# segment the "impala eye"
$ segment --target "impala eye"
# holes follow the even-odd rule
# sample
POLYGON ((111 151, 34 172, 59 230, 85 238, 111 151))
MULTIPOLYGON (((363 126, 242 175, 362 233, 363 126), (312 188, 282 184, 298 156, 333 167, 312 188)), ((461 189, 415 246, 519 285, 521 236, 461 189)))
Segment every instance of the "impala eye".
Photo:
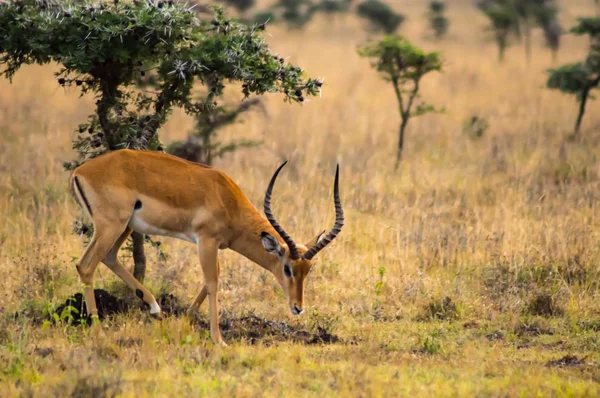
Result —
POLYGON ((284 267, 284 273, 286 277, 291 278, 292 278, 292 270, 290 265, 289 264, 285 264, 284 267))

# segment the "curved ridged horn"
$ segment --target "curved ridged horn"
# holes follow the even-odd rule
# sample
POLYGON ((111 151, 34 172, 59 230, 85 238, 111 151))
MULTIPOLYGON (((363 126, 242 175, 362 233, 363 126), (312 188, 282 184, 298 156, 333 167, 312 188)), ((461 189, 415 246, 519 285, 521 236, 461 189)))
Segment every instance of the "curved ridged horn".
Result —
POLYGON ((338 235, 342 228, 344 223, 344 218, 343 211, 339 194, 339 165, 337 165, 334 186, 334 202, 336 214, 336 219, 333 227, 329 233, 325 237, 320 240, 303 255, 304 260, 311 260, 316 254, 330 243, 338 235))
POLYGON ((299 259, 299 255, 298 250, 296 245, 292 239, 279 224, 273 214, 271 210, 271 197, 274 184, 278 175, 280 171, 287 163, 287 160, 277 169, 272 178, 269 184, 265 195, 264 204, 264 210, 266 217, 269 222, 288 246, 290 253, 290 259, 295 260, 299 259))

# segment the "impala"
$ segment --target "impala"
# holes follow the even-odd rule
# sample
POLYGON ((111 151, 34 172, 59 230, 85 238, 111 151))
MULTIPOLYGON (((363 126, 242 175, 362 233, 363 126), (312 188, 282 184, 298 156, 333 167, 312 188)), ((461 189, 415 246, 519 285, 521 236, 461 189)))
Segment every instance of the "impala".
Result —
POLYGON ((145 234, 175 237, 196 244, 204 278, 204 284, 198 296, 188 310, 188 314, 194 313, 208 296, 211 337, 215 343, 224 345, 218 324, 218 283, 219 273, 218 250, 230 248, 271 272, 276 278, 285 292, 291 312, 296 315, 302 313, 305 279, 313 264, 313 257, 339 234, 343 225, 343 212, 339 195, 339 165, 336 169, 334 185, 335 222, 331 231, 321 239, 322 232, 303 245, 295 243, 279 224, 271 211, 271 195, 277 176, 287 161, 277 169, 269 183, 264 200, 265 218, 259 213, 236 183, 224 173, 213 168, 161 153, 146 151, 118 150, 92 159, 75 169, 71 176, 70 187, 75 199, 93 221, 94 235, 77 265, 77 270, 84 287, 84 293, 88 314, 98 317, 94 293, 94 272, 100 262, 104 263, 135 291, 136 295, 150 306, 150 313, 157 318, 162 312, 154 296, 122 266, 117 256, 119 248, 133 231, 145 234))

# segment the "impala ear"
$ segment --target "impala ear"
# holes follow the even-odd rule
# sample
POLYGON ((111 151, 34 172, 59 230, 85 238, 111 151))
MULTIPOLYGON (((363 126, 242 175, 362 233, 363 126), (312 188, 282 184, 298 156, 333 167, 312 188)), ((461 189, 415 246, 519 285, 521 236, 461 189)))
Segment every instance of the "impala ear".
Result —
POLYGON ((284 254, 284 250, 281 246, 278 240, 267 232, 261 232, 261 240, 264 248, 270 253, 280 258, 282 258, 284 254))
POLYGON ((308 241, 305 245, 308 250, 312 247, 318 242, 320 238, 325 232, 325 230, 323 230, 314 237, 308 241))

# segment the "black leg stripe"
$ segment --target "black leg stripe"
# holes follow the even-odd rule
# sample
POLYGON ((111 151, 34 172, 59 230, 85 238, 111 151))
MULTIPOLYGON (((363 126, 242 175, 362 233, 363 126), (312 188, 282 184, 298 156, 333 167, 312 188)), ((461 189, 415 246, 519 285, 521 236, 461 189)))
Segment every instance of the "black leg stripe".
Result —
POLYGON ((93 215, 92 210, 88 201, 78 181, 78 179, 76 175, 74 178, 74 182, 76 187, 79 192, 90 215, 91 216, 93 215))

